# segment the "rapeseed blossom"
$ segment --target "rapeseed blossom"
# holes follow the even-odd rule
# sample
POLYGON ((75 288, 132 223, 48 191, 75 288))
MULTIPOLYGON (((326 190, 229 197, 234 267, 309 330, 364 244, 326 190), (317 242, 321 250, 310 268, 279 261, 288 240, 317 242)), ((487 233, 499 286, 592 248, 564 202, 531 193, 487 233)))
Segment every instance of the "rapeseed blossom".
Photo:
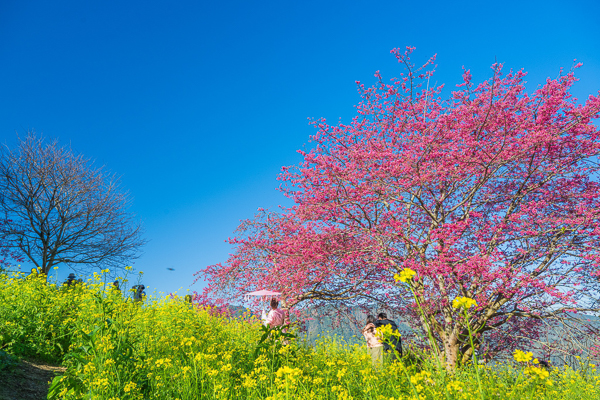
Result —
MULTIPOLYGON (((70 354, 65 360, 66 372, 53 383, 50 399, 73 400, 84 398, 132 400, 192 399, 201 398, 243 400, 274 399, 396 399, 415 398, 420 400, 445 398, 467 400, 481 397, 473 370, 467 364, 450 378, 436 369, 436 362, 425 353, 410 348, 406 353, 420 356, 419 368, 407 361, 386 365, 385 374, 373 369, 364 345, 347 343, 324 335, 313 348, 294 341, 284 347, 274 347, 254 353, 261 336, 260 323, 257 319, 220 317, 200 308, 189 309, 182 299, 151 296, 141 307, 108 289, 100 275, 81 285, 66 289, 46 284, 45 277, 9 278, 0 274, 0 347, 19 342, 46 358, 56 360, 70 354)), ((600 398, 600 380, 592 363, 589 376, 574 370, 548 371, 538 367, 532 353, 517 350, 514 359, 527 364, 513 370, 481 369, 482 379, 491 382, 484 390, 486 398, 518 398, 565 399, 577 397, 582 389, 590 399, 600 398)), ((468 308, 476 304, 471 298, 458 298, 457 306, 468 308)), ((392 335, 390 327, 386 326, 377 331, 383 338, 392 335)), ((405 271, 405 283, 416 275, 405 271)))
POLYGON ((536 376, 541 379, 547 379, 549 376, 549 372, 545 369, 540 367, 534 366, 529 366, 524 369, 524 373, 528 375, 531 375, 536 376))
POLYGON ((533 356, 532 352, 525 352, 521 350, 517 349, 514 353, 513 355, 514 359, 518 362, 528 362, 532 360, 533 356))
POLYGON ((396 274, 395 273, 394 278, 396 282, 402 281, 400 282, 406 283, 411 280, 412 280, 415 275, 416 275, 416 271, 413 270, 409 268, 406 268, 402 270, 400 274, 396 274))
POLYGON ((457 297, 453 302, 452 304, 453 308, 460 309, 458 308, 463 308, 468 309, 474 306, 478 306, 475 300, 467 297, 457 297))

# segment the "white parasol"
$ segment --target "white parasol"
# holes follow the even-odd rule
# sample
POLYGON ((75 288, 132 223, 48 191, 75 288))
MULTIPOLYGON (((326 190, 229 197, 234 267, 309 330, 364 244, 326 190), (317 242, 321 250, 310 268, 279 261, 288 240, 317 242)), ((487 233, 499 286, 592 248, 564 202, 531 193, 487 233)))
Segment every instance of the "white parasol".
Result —
MULTIPOLYGON (((258 297, 262 300, 266 300, 268 298, 269 300, 274 297, 281 295, 281 292, 278 292, 266 290, 257 290, 259 291, 250 292, 245 294, 244 299, 249 302, 251 297, 258 297)), ((266 320, 267 316, 265 312, 265 306, 263 301, 263 307, 261 317, 262 321, 266 320)))
POLYGON ((264 298, 269 297, 275 297, 281 295, 281 292, 270 291, 266 290, 260 290, 258 291, 250 292, 245 294, 244 297, 246 301, 250 301, 250 297, 253 296, 264 298))

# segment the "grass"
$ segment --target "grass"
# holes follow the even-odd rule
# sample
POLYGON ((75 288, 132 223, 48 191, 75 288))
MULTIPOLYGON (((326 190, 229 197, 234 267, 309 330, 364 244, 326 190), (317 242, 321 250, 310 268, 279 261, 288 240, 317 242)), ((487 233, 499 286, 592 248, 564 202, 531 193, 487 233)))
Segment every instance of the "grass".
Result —
POLYGON ((587 362, 581 369, 557 368, 547 371, 525 362, 483 367, 464 366, 451 375, 439 370, 431 357, 413 349, 399 362, 380 368, 372 368, 365 345, 348 344, 333 337, 323 337, 312 347, 296 339, 284 346, 280 330, 266 332, 257 320, 248 316, 232 319, 218 314, 209 309, 191 309, 179 298, 149 298, 143 304, 130 302, 103 282, 104 275, 97 274, 86 283, 70 288, 47 284, 44 278, 0 275, 0 347, 6 354, 26 358, 30 357, 60 363, 67 368, 65 373, 54 380, 49 393, 49 399, 100 399, 104 400, 161 399, 391 399, 600 399, 600 379, 594 365, 587 362))

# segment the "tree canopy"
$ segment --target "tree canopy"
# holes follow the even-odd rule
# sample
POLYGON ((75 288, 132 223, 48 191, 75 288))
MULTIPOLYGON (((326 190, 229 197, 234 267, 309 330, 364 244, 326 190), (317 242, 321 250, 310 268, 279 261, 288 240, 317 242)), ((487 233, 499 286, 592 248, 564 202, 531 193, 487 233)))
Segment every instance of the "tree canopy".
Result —
POLYGON ((491 78, 475 85, 468 69, 463 72, 463 83, 443 99, 441 87, 428 87, 435 57, 419 68, 410 61, 411 47, 404 51, 392 51, 406 71, 387 84, 377 72, 378 83, 369 88, 359 83, 361 101, 350 124, 329 125, 323 120, 316 120, 312 151, 301 152, 304 162, 281 172, 282 190, 296 204, 277 213, 261 210, 254 219, 242 222, 236 237, 229 240, 236 248, 226 263, 209 266, 202 271, 214 290, 228 296, 260 288, 283 291, 291 304, 331 304, 388 307, 411 314, 450 369, 467 360, 475 349, 470 346, 463 310, 452 305, 457 297, 473 299, 477 305, 465 311, 476 337, 474 348, 480 347, 483 332, 494 339, 499 348, 510 350, 521 338, 535 336, 537 321, 566 315, 566 311, 597 312, 600 269, 600 189, 598 181, 599 130, 592 121, 600 116, 600 96, 591 96, 581 104, 569 93, 575 81, 574 69, 546 82, 530 94, 525 88, 525 71, 503 72, 502 64, 493 64, 491 78), (409 270, 417 273, 406 279, 398 279, 409 270))
POLYGON ((123 267, 137 256, 140 247, 145 242, 141 237, 141 226, 127 210, 130 200, 126 192, 120 189, 117 177, 93 166, 92 162, 81 155, 76 155, 69 147, 60 147, 57 141, 48 142, 30 132, 25 139, 20 139, 16 149, 5 148, 0 155, 0 210, 5 216, 4 237, 9 248, 18 249, 42 273, 47 274, 53 267, 63 265, 71 267, 123 267))

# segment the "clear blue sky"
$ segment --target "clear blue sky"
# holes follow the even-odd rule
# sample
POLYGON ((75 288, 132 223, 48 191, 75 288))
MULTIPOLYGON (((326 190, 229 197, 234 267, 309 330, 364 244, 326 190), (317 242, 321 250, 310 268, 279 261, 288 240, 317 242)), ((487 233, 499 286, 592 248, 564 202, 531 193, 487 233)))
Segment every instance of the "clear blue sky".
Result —
POLYGON ((131 209, 143 222, 148 243, 134 267, 145 272, 144 283, 152 290, 171 292, 192 283, 192 274, 204 266, 226 260, 230 247, 224 242, 241 220, 252 216, 258 207, 275 208, 286 201, 278 191, 276 178, 281 166, 299 162, 297 151, 305 145, 314 129, 307 124, 307 117, 349 121, 358 100, 355 79, 371 85, 375 71, 380 69, 385 79, 399 75, 401 69, 389 52, 394 47, 416 46, 415 61, 424 61, 436 52, 438 67, 434 80, 451 87, 460 81, 463 65, 471 69, 475 82, 488 77, 495 58, 510 68, 528 70, 529 88, 533 89, 547 77, 556 77, 561 66, 569 68, 575 58, 584 63, 574 93, 581 99, 600 90, 600 5, 594 0, 573 2, 555 1, 432 1, 423 3, 395 1, 157 1, 54 1, 0 0, 0 141, 10 145, 30 128, 60 141, 122 176, 122 183, 135 200, 131 209))

